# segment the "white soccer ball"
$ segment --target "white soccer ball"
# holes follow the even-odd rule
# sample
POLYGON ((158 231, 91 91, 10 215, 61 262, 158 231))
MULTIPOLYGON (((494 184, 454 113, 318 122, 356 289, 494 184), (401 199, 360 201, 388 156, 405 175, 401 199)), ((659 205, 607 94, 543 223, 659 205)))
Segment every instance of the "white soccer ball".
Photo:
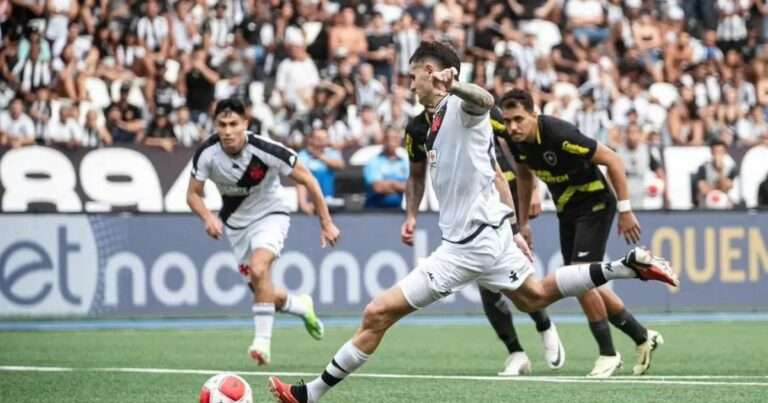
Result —
POLYGON ((200 391, 199 402, 202 403, 253 403, 252 392, 251 388, 245 380, 236 374, 228 373, 223 373, 214 376, 207 380, 200 391))

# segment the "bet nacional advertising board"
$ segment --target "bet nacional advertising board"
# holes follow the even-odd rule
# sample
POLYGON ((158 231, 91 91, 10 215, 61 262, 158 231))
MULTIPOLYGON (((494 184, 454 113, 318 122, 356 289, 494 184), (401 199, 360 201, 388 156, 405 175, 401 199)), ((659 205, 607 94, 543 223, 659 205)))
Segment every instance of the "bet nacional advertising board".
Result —
MULTIPOLYGON (((117 214, 1 214, 0 223, 0 317, 114 317, 236 315, 247 313, 251 295, 225 239, 216 241, 206 236, 200 221, 190 214, 121 215, 117 214)), ((643 243, 668 259, 680 274, 681 288, 673 289, 661 284, 624 281, 609 283, 633 309, 657 312, 688 310, 768 310, 768 213, 725 212, 656 213, 638 213, 643 230, 643 243)), ((336 214, 335 219, 343 238, 336 248, 321 248, 316 218, 294 215, 285 248, 273 268, 273 280, 293 293, 311 293, 320 312, 327 314, 358 313, 371 298, 394 284, 440 244, 436 213, 425 213, 419 217, 415 246, 409 247, 400 242, 399 233, 403 215, 395 214, 336 214)), ((545 275, 561 265, 556 216, 546 214, 533 221, 537 275, 545 275)), ((479 296, 475 287, 468 287, 427 309, 434 313, 480 313, 479 296)), ((615 221, 606 259, 619 259, 628 247, 615 233, 615 221)), ((576 301, 563 301, 552 307, 552 311, 577 311, 576 301)))

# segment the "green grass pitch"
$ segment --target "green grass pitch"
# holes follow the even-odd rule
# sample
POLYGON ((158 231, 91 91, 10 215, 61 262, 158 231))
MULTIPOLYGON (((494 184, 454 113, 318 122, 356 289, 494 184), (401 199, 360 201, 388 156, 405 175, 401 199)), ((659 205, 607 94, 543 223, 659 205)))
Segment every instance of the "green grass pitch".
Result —
MULTIPOLYGON (((542 361, 540 343, 534 328, 526 323, 517 326, 522 342, 533 361, 534 377, 514 380, 440 378, 451 376, 495 377, 506 355, 489 326, 433 326, 399 325, 389 333, 382 346, 360 373, 370 374, 435 375, 432 379, 418 378, 350 377, 325 396, 327 402, 683 402, 768 402, 768 323, 684 323, 650 324, 664 335, 666 343, 655 354, 649 377, 629 377, 634 360, 634 347, 624 335, 614 329, 613 336, 625 362, 622 376, 605 381, 588 380, 582 377, 590 370, 597 353, 586 325, 558 325, 567 353, 567 366, 559 372, 551 372, 542 361)), ((247 374, 251 371, 317 373, 323 369, 336 350, 355 330, 347 327, 329 328, 324 341, 314 342, 299 327, 275 329, 273 341, 273 365, 261 369, 249 361, 246 352, 251 336, 250 330, 134 330, 66 332, 0 332, 0 401, 17 403, 64 402, 83 403, 196 402, 199 388, 209 375, 205 373, 168 373, 103 371, 102 368, 123 368, 203 370, 223 370, 242 373, 253 388, 255 403, 272 401, 266 389, 266 375, 247 374), (48 372, 9 370, 9 366, 74 368, 72 371, 48 372)), ((283 380, 298 381, 299 376, 285 376, 283 380)))

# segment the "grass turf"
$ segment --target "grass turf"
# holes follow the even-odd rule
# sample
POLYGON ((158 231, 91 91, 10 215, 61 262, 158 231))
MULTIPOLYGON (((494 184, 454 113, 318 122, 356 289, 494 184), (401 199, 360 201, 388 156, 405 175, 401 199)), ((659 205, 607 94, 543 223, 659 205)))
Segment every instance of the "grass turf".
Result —
MULTIPOLYGON (((752 378, 688 379, 674 381, 697 382, 692 385, 665 384, 657 378, 649 378, 647 384, 585 383, 498 382, 486 380, 352 378, 345 381, 327 395, 327 402, 499 402, 506 401, 535 402, 768 402, 768 348, 764 342, 767 327, 765 323, 684 323, 651 326, 663 333, 666 343, 656 352, 650 376, 735 375, 752 378), (762 385, 710 385, 711 382, 735 383, 750 382, 762 385)), ((52 332, 0 332, 0 366, 49 366, 85 369, 113 367, 228 370, 232 371, 318 372, 322 370, 337 349, 352 333, 352 328, 329 328, 323 342, 312 341, 301 328, 277 329, 273 339, 273 365, 259 369, 249 360, 245 351, 251 336, 249 330, 175 330, 52 332)), ((208 375, 194 374, 120 373, 78 370, 71 372, 0 372, 1 400, 11 402, 127 402, 195 402, 200 387, 208 375)), ((493 376, 500 368, 506 353, 489 326, 423 326, 403 325, 391 331, 378 351, 361 372, 400 374, 493 376)), ((582 376, 590 370, 597 353, 586 325, 562 325, 558 327, 567 351, 567 367, 554 374, 542 363, 540 343, 534 328, 526 324, 518 327, 518 333, 534 364, 534 375, 582 376)), ((616 347, 624 356, 625 366, 621 374, 630 374, 634 359, 634 347, 626 336, 614 330, 616 347)), ((270 401, 264 376, 245 375, 253 388, 255 402, 270 401)))

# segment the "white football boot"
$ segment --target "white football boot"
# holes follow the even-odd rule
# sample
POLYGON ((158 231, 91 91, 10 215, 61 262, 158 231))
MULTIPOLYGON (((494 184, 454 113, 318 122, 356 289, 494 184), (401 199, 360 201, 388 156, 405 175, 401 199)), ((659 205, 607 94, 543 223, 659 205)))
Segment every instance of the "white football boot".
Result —
POLYGON ((561 369, 565 364, 565 360, 566 356, 564 347, 559 337, 555 324, 551 323, 550 328, 540 333, 544 350, 544 357, 550 369, 561 369))
POLYGON ((646 373, 651 366, 652 354, 656 348, 664 343, 664 339, 660 333, 656 331, 648 329, 647 332, 647 339, 645 343, 641 344, 636 347, 637 359, 635 366, 633 368, 633 375, 642 375, 646 373))
POLYGON ((620 353, 617 352, 615 356, 599 356, 592 371, 586 376, 597 378, 607 378, 617 373, 623 364, 620 353))
POLYGON ((504 364, 505 368, 497 374, 500 376, 512 376, 527 375, 531 373, 532 365, 530 360, 525 352, 512 352, 507 358, 504 364))

